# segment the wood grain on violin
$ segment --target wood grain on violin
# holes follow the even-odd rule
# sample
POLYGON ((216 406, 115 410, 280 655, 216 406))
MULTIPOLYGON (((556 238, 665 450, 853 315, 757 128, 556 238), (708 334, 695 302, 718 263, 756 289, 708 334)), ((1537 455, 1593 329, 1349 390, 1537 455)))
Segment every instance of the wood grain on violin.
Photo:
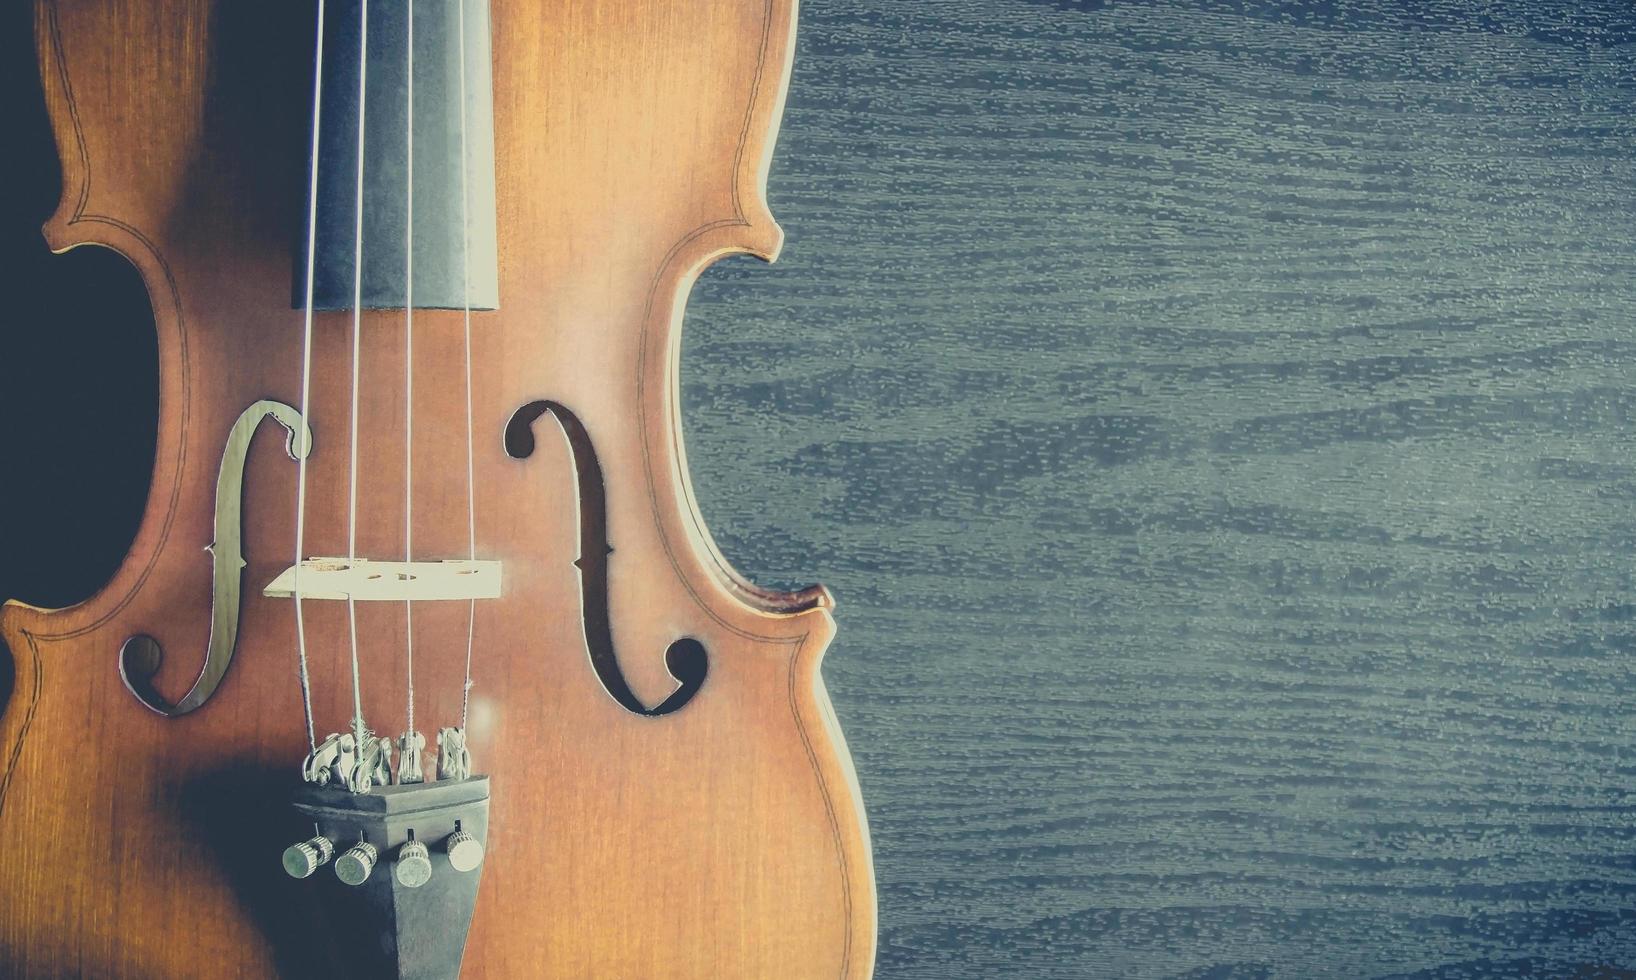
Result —
MULTIPOLYGON (((470 313, 472 460, 468 481, 464 316, 456 309, 413 313, 413 443, 405 440, 405 311, 367 308, 359 321, 356 553, 361 559, 403 559, 407 530, 419 559, 467 558, 469 507, 475 511, 476 556, 505 569, 499 598, 413 605, 414 701, 423 728, 461 718, 468 623, 472 634, 469 749, 492 786, 486 859, 460 975, 468 977, 865 977, 873 967, 876 912, 868 837, 856 780, 817 667, 834 628, 827 591, 775 593, 744 583, 717 552, 691 500, 679 427, 676 369, 682 306, 698 272, 727 253, 775 257, 782 240, 763 193, 792 58, 795 0, 492 0, 491 28, 498 309, 470 313)), ((292 246, 305 232, 315 18, 312 6, 197 0, 38 0, 38 53, 64 176, 61 205, 44 230, 53 251, 89 244, 116 249, 139 269, 153 304, 161 357, 158 447, 147 511, 129 556, 97 596, 64 611, 7 604, 0 625, 15 660, 16 683, 0 731, 0 976, 318 976, 333 972, 337 945, 376 939, 320 920, 305 883, 279 870, 278 849, 312 832, 289 803, 306 751, 293 602, 262 591, 295 557, 298 457, 306 453, 305 555, 348 553, 353 315, 339 310, 313 316, 310 390, 302 392, 303 309, 291 309, 292 246)), ((361 709, 384 735, 403 730, 408 675, 403 604, 356 603, 361 709)), ((343 730, 353 711, 346 603, 304 603, 313 711, 321 731, 343 730)))

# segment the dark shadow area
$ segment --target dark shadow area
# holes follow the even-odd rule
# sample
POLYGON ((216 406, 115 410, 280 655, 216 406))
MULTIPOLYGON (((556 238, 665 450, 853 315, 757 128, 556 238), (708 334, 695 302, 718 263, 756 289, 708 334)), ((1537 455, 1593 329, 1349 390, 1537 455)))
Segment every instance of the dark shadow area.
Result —
MULTIPOLYGON (((188 168, 189 202, 174 215, 184 234, 197 225, 197 213, 227 216, 241 226, 244 242, 288 241, 293 264, 297 247, 304 245, 309 106, 304 98, 290 98, 290 92, 311 92, 311 65, 301 53, 312 51, 315 41, 313 14, 306 4, 224 5, 213 12, 202 138, 188 168)), ((230 330, 232 325, 199 323, 199 330, 230 330)))
POLYGON ((8 135, 5 155, 0 155, 0 281, 6 292, 0 320, 0 417, 5 423, 7 465, 0 479, 0 599, 16 597, 49 608, 84 600, 112 576, 138 528, 152 466, 157 418, 157 349, 151 312, 137 273, 122 257, 106 249, 88 248, 53 257, 40 234, 40 225, 55 210, 61 179, 56 147, 46 115, 35 53, 32 3, 15 3, 0 10, 0 124, 8 135))
POLYGON ((311 837, 312 829, 291 806, 289 796, 295 780, 287 773, 254 766, 235 766, 205 773, 188 780, 180 795, 180 811, 174 817, 181 838, 200 851, 199 862, 220 869, 231 883, 243 911, 256 922, 274 951, 278 976, 319 978, 333 976, 331 965, 336 961, 329 930, 323 927, 309 881, 297 881, 284 873, 278 855, 289 843, 311 837))

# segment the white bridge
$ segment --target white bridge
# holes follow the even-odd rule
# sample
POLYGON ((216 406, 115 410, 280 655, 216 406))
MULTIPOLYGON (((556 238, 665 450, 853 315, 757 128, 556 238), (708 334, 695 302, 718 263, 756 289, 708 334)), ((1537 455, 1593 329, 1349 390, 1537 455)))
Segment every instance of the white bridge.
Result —
POLYGON ((501 596, 501 562, 495 561, 456 560, 411 562, 337 558, 309 558, 279 574, 262 592, 267 597, 291 598, 295 596, 298 570, 301 599, 371 601, 420 601, 492 599, 501 596))

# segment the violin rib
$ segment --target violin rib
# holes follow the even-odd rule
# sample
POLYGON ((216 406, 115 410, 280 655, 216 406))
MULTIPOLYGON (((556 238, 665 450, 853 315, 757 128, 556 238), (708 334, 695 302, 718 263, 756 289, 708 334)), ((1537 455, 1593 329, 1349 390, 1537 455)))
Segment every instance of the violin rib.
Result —
MULTIPOLYGON (((477 558, 505 568, 500 597, 476 600, 468 748, 491 790, 485 860, 462 977, 859 978, 872 974, 875 940, 874 873, 857 779, 818 668, 835 628, 828 591, 760 589, 737 574, 713 542, 689 488, 678 397, 680 332, 687 295, 703 269, 730 253, 775 259, 784 238, 768 207, 765 184, 794 54, 796 0, 491 0, 499 307, 470 314, 477 558), (504 451, 508 420, 540 401, 561 407, 577 428, 539 422, 527 457, 504 451), (609 550, 604 561, 584 561, 588 527, 609 550), (575 476, 594 457, 601 484, 575 476)), ((262 590, 293 562, 297 470, 283 441, 268 434, 243 445, 242 500, 217 501, 223 444, 246 408, 262 401, 301 406, 302 310, 291 310, 292 243, 303 231, 314 30, 312 6, 208 0, 35 0, 42 81, 63 170, 63 199, 43 231, 53 251, 91 243, 118 251, 138 269, 149 292, 160 350, 158 446, 144 521, 121 568, 93 598, 61 611, 7 603, 0 620, 17 678, 0 734, 0 976, 331 976, 339 958, 300 882, 283 874, 279 852, 314 832, 287 803, 306 754, 292 600, 262 590), (225 505, 241 508, 243 569, 236 649, 218 685, 187 712, 167 717, 124 687, 120 652, 129 637, 152 637, 164 659, 138 663, 151 703, 176 703, 200 674, 214 615, 211 542, 225 505)), ((358 557, 401 563, 408 517, 417 561, 467 558, 462 312, 415 311, 414 514, 404 512, 404 311, 362 313, 358 557)), ((351 313, 315 317, 305 556, 345 554, 351 313)), ((422 602, 413 607, 417 723, 423 732, 460 724, 468 603, 422 602)), ((376 733, 404 732, 404 606, 358 603, 363 710, 376 733)), ((304 603, 318 733, 344 731, 351 713, 345 602, 304 603)))

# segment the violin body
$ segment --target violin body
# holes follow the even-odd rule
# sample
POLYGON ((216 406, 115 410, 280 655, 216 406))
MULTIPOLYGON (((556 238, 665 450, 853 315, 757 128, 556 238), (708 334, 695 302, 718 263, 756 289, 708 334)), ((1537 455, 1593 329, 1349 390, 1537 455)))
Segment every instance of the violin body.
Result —
MULTIPOLYGON (((470 313, 476 550, 505 568, 500 597, 475 603, 471 719, 462 748, 492 783, 486 862, 461 969, 462 977, 864 977, 872 971, 876 923, 868 837, 856 779, 818 670, 833 628, 827 591, 771 592, 745 583, 717 553, 690 496, 680 431, 677 370, 682 309, 693 280, 711 261, 736 252, 774 259, 782 240, 763 193, 793 52, 795 0, 491 0, 498 309, 470 313)), ((161 365, 157 454, 143 525, 116 576, 92 599, 62 611, 7 604, 0 625, 16 677, 0 734, 0 976, 326 976, 336 943, 276 861, 279 847, 312 831, 286 803, 309 747, 301 724, 293 605, 262 590, 294 557, 297 456, 307 451, 306 553, 345 554, 351 315, 315 314, 309 415, 278 409, 301 404, 302 311, 291 307, 291 240, 302 233, 314 26, 308 5, 217 0, 38 0, 37 28, 44 89, 64 172, 61 205, 44 229, 53 251, 95 244, 121 252, 140 272, 152 302, 161 365)), ((413 516, 393 475, 405 471, 403 312, 367 309, 361 319, 357 552, 401 558, 409 525, 420 555, 462 558, 469 532, 460 310, 415 312, 413 516)), ((467 605, 414 604, 415 710, 424 730, 461 716, 467 605)), ((357 603, 362 708, 391 737, 403 729, 406 617, 401 603, 357 603)), ((346 604, 305 602, 313 707, 324 731, 341 730, 349 713, 346 604)))

